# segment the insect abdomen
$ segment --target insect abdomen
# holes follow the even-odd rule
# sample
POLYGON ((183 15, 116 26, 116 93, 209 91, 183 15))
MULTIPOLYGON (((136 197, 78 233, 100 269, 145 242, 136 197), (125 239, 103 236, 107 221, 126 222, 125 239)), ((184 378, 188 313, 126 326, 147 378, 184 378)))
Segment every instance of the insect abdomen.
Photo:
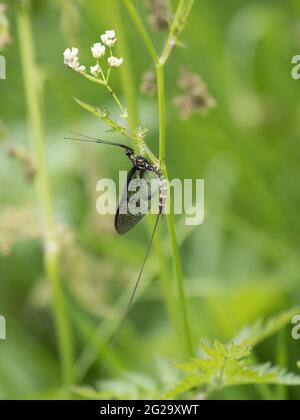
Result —
POLYGON ((163 176, 161 172, 159 171, 157 174, 158 178, 159 176, 160 187, 159 206, 159 210, 160 214, 163 214, 164 210, 165 210, 168 193, 168 183, 167 179, 163 176))

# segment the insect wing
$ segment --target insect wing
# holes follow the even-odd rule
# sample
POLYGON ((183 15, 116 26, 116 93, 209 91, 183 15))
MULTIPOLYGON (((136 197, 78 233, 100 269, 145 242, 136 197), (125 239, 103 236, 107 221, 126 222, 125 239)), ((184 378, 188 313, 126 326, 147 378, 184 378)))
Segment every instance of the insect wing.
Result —
POLYGON ((153 178, 153 173, 149 171, 139 169, 134 166, 128 174, 127 180, 117 212, 115 219, 115 225, 116 231, 120 234, 125 234, 137 225, 151 209, 152 198, 156 195, 159 190, 159 182, 157 177, 153 178))

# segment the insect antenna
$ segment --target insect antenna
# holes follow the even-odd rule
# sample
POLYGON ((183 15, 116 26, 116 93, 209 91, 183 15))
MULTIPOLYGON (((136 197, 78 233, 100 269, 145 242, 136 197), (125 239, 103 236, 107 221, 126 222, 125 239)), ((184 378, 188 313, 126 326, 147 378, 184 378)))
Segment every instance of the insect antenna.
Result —
MULTIPOLYGON (((134 301, 144 270, 148 258, 151 250, 154 239, 157 229, 161 214, 160 212, 157 216, 156 220, 151 237, 148 247, 142 266, 132 292, 125 312, 120 322, 115 331, 111 337, 108 344, 113 350, 120 334, 122 328, 128 316, 133 305, 134 301)), ((104 364, 99 372, 102 373, 106 366, 106 364, 104 364)))
POLYGON ((65 137, 65 140, 77 141, 82 142, 87 142, 101 144, 110 145, 114 146, 127 150, 134 151, 129 147, 120 143, 113 142, 107 141, 89 136, 73 132, 70 132, 71 135, 77 137, 65 137))

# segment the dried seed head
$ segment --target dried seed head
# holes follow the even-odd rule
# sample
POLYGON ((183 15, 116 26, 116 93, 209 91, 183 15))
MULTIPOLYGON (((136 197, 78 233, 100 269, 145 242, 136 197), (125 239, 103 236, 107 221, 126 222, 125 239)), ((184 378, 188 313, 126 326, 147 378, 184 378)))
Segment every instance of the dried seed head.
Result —
POLYGON ((6 207, 1 209, 0 218, 0 228, 1 232, 0 239, 0 255, 4 255, 7 256, 11 254, 13 245, 18 241, 31 240, 39 238, 41 234, 40 228, 38 225, 35 210, 31 207, 22 207, 18 208, 12 207, 6 207))
POLYGON ((16 148, 11 146, 7 148, 7 154, 9 158, 15 158, 17 154, 16 148))
POLYGON ((145 95, 152 96, 156 95, 157 91, 157 84, 156 77, 154 71, 150 70, 143 74, 142 80, 140 88, 141 93, 145 95))
POLYGON ((184 66, 181 70, 181 74, 179 79, 178 86, 183 90, 183 94, 175 97, 173 101, 173 105, 179 110, 180 116, 184 119, 188 119, 194 113, 206 114, 210 109, 215 107, 216 103, 215 99, 211 96, 208 90, 207 86, 203 81, 200 76, 192 73, 187 69, 184 66))
POLYGON ((33 182, 37 174, 37 172, 32 160, 31 160, 26 163, 28 164, 24 166, 23 170, 24 176, 27 181, 31 183, 33 182))
POLYGON ((145 4, 147 9, 149 13, 148 18, 150 24, 158 31, 164 31, 169 29, 169 23, 172 19, 172 10, 171 5, 169 0, 145 0, 145 4))
POLYGON ((31 156, 27 151, 21 148, 13 146, 10 146, 7 150, 7 154, 11 159, 15 159, 16 160, 20 163, 25 179, 30 182, 34 182, 33 181, 36 175, 36 169, 31 156))

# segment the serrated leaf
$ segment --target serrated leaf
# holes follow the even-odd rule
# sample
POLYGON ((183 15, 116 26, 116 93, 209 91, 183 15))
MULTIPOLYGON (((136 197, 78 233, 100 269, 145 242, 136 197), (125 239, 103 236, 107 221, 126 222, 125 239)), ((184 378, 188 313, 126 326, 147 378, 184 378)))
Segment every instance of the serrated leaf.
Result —
POLYGON ((168 390, 172 385, 180 379, 179 370, 174 368, 168 361, 159 357, 154 366, 153 376, 138 373, 125 371, 121 376, 116 379, 106 380, 101 380, 97 385, 97 386, 101 396, 103 392, 107 395, 106 399, 129 400, 152 399, 159 399, 160 395, 168 390))
POLYGON ((234 339, 234 343, 252 347, 256 346, 261 342, 283 329, 287 325, 291 322, 291 320, 295 314, 299 313, 299 308, 295 308, 281 313, 277 316, 270 319, 264 322, 263 320, 258 320, 254 325, 245 327, 234 339))
POLYGON ((251 351, 249 347, 233 344, 226 345, 217 341, 211 346, 206 344, 201 345, 201 352, 202 356, 178 367, 186 374, 171 391, 164 395, 164 399, 175 398, 187 392, 207 388, 211 392, 226 387, 231 386, 251 384, 268 384, 287 385, 291 386, 300 385, 300 377, 289 373, 277 367, 273 367, 269 364, 259 365, 253 365, 251 358, 250 360, 251 351))
POLYGON ((125 126, 123 126, 117 122, 112 118, 107 110, 96 107, 86 103, 76 98, 74 98, 75 102, 84 109, 102 120, 111 127, 111 130, 127 137, 132 138, 127 132, 127 130, 125 126))
POLYGON ((204 376, 202 377, 198 374, 193 374, 195 375, 190 375, 185 377, 169 392, 164 395, 163 395, 162 399, 173 399, 194 389, 194 388, 198 388, 202 385, 206 384, 206 380, 204 376))
POLYGON ((107 380, 101 381, 98 386, 100 391, 100 393, 104 392, 110 396, 108 397, 112 399, 123 400, 153 399, 158 399, 158 385, 155 380, 145 375, 140 374, 131 372, 125 372, 121 378, 113 380, 107 380))

